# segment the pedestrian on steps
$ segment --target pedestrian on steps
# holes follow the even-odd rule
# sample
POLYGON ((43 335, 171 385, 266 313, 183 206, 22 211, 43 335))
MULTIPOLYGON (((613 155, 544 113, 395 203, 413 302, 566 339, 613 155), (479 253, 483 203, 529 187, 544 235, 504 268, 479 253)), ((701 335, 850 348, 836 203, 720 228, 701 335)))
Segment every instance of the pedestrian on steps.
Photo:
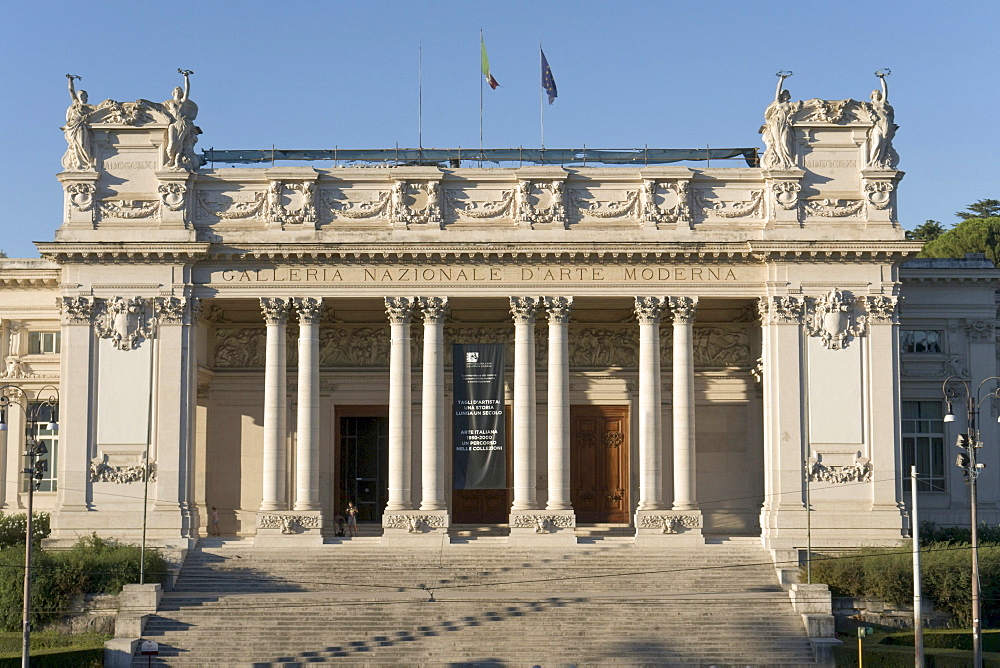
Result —
POLYGON ((350 500, 345 511, 347 518, 347 532, 349 536, 358 536, 357 525, 358 508, 350 500))
POLYGON ((221 533, 219 525, 219 519, 217 507, 213 506, 211 509, 211 513, 210 517, 211 521, 210 535, 221 536, 221 533))

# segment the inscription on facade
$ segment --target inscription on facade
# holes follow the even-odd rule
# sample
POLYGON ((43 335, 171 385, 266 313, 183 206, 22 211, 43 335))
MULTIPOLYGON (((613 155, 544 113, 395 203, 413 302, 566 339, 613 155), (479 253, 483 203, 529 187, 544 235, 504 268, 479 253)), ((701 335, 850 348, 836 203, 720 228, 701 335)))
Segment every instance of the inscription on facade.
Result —
POLYGON ((524 266, 502 267, 478 266, 458 267, 278 267, 214 270, 206 277, 209 284, 272 283, 362 284, 383 285, 459 283, 464 284, 569 283, 641 283, 664 282, 719 283, 735 283, 756 279, 745 269, 715 266, 669 266, 640 266, 532 267, 524 266))

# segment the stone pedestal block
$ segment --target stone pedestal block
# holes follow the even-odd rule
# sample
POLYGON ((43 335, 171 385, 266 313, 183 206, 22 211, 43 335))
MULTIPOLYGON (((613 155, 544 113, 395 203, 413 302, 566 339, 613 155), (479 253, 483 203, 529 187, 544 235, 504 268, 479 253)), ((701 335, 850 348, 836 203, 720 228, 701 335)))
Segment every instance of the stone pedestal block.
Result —
POLYGON ((260 547, 272 547, 316 545, 323 545, 322 524, 322 514, 318 511, 296 511, 292 512, 262 512, 258 514, 257 523, 257 531, 254 541, 254 545, 260 547))
POLYGON ((700 511, 685 511, 681 512, 666 510, 649 511, 637 510, 635 515, 636 537, 635 541, 637 547, 660 547, 666 545, 703 545, 705 542, 702 534, 703 518, 700 511))
POLYGON ((576 545, 576 537, 575 533, 576 523, 574 511, 535 510, 535 511, 517 512, 510 514, 510 534, 507 545, 550 547, 557 546, 576 545))

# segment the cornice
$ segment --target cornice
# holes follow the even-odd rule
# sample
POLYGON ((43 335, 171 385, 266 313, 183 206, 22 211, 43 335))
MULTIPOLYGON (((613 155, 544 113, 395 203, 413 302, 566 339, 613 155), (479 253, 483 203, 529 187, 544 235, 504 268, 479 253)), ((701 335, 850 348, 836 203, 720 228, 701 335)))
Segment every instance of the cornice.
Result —
POLYGON ((377 262, 400 261, 442 262, 461 260, 519 261, 524 260, 552 262, 557 261, 703 261, 752 263, 808 261, 815 262, 902 262, 919 252, 921 243, 889 241, 825 242, 800 241, 762 242, 629 242, 607 243, 584 242, 454 243, 279 243, 214 245, 203 259, 218 262, 230 262, 244 260, 280 262, 284 261, 317 262, 335 260, 349 262, 377 262))
POLYGON ((205 257, 211 246, 208 242, 37 242, 36 245, 43 258, 63 264, 84 263, 103 263, 127 261, 135 263, 184 263, 196 261, 205 257))

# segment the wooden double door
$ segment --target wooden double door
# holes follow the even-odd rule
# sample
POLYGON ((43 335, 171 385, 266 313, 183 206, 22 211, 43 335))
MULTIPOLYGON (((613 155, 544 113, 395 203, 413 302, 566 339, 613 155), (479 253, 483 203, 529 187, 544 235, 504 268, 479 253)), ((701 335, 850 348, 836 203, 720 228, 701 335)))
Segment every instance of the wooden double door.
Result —
POLYGON ((628 523, 630 519, 629 485, 628 406, 571 406, 571 499, 578 523, 628 523))

